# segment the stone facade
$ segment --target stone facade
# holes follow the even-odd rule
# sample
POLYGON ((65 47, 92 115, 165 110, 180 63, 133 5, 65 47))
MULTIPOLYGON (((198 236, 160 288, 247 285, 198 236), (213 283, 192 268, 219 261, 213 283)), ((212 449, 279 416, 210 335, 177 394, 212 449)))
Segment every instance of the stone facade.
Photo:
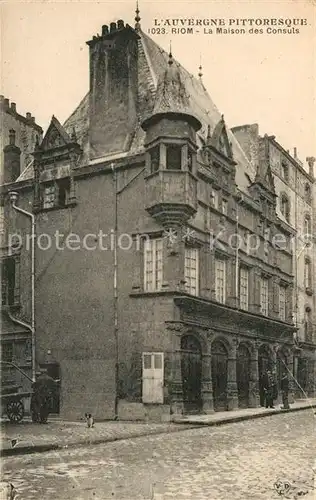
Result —
POLYGON ((174 413, 215 411, 259 405, 263 390, 261 377, 267 368, 274 369, 279 380, 285 365, 293 375, 295 347, 293 339, 293 253, 290 243, 294 230, 279 217, 270 159, 270 141, 266 137, 257 153, 258 163, 255 169, 211 101, 202 83, 191 76, 137 27, 133 29, 120 22, 102 28, 102 35, 89 42, 91 83, 89 94, 62 127, 54 116, 43 140, 35 145, 33 165, 11 184, 2 187, 10 230, 21 235, 23 243, 13 249, 20 262, 20 285, 19 318, 29 319, 30 255, 27 243, 28 221, 10 208, 8 191, 18 191, 20 208, 33 209, 36 219, 36 363, 57 369, 61 380, 60 412, 66 418, 79 418, 88 411, 98 418, 168 419, 174 413), (284 248, 275 248, 274 237, 281 233, 286 242, 284 248), (92 104, 96 120, 89 125, 92 104), (130 118, 121 128, 123 112, 130 118), (114 148, 111 138, 118 132, 114 148), (101 114, 111 106, 111 114, 101 114), (121 62, 124 74, 119 71, 121 62))
MULTIPOLYGON (((298 380, 307 392, 315 390, 315 370, 314 366, 316 343, 316 298, 315 293, 316 271, 316 261, 315 232, 316 217, 315 194, 316 184, 314 170, 315 159, 311 157, 306 159, 306 168, 298 158, 295 147, 293 156, 279 144, 274 136, 269 136, 271 169, 273 174, 276 192, 278 196, 277 213, 280 218, 294 229, 295 233, 292 243, 294 257, 293 262, 293 274, 294 278, 293 299, 295 306, 293 312, 294 322, 297 329, 297 336, 299 349, 295 360, 295 370, 298 380), (310 262, 311 278, 310 283, 306 283, 306 262, 310 262)), ((233 131, 253 165, 257 165, 257 152, 263 139, 259 134, 259 128, 257 124, 234 127, 233 131)))

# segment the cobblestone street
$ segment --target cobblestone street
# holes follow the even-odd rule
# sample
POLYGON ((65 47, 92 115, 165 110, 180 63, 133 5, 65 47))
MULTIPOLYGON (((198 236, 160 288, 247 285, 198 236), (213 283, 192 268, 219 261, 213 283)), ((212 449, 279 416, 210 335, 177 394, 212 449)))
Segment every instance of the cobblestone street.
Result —
POLYGON ((18 499, 68 500, 74 498, 81 500, 100 499, 135 500, 172 499, 243 500, 285 498, 314 498, 313 475, 316 454, 315 439, 315 416, 312 410, 297 412, 210 428, 206 427, 155 436, 149 436, 117 442, 56 452, 20 456, 3 459, 3 478, 12 482, 18 490, 18 499), (280 496, 274 488, 276 480, 289 481, 291 488, 286 495, 280 496), (309 492, 303 496, 298 495, 298 491, 309 492))

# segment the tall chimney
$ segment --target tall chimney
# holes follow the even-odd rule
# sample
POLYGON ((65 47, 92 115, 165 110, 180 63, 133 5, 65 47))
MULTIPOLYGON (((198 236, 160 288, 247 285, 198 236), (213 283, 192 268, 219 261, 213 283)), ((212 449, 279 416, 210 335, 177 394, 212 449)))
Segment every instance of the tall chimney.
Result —
POLYGON ((316 160, 315 157, 307 157, 306 160, 308 164, 309 168, 309 175, 314 178, 314 164, 316 160))
POLYGON ((297 149, 298 148, 294 147, 294 159, 297 159, 297 149))
POLYGON ((105 24, 102 28, 102 37, 94 38, 87 42, 90 54, 90 102, 89 110, 90 126, 89 131, 90 159, 97 158, 110 153, 128 151, 137 122, 138 66, 138 43, 139 35, 128 25, 124 27, 124 22, 120 19, 118 23, 110 23, 110 31, 105 24))
POLYGON ((3 148, 4 158, 4 183, 10 183, 14 182, 19 177, 20 173, 20 159, 21 151, 19 147, 15 144, 16 138, 16 134, 14 129, 10 129, 9 134, 9 144, 3 148))

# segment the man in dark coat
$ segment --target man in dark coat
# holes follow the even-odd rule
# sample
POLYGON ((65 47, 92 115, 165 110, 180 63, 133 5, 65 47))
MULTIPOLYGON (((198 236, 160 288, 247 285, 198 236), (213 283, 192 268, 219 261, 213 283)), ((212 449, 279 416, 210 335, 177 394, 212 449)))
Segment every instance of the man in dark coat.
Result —
POLYGON ((265 407, 268 408, 274 408, 273 403, 274 398, 275 400, 275 396, 276 386, 275 381, 271 371, 267 370, 267 371, 263 379, 263 383, 265 394, 265 407))
POLYGON ((33 390, 32 403, 32 418, 34 422, 47 423, 47 420, 51 405, 52 398, 56 390, 56 383, 54 379, 48 375, 46 371, 42 370, 35 381, 32 386, 33 390))
POLYGON ((290 409, 288 398, 289 394, 289 380, 288 376, 286 372, 284 372, 282 376, 281 383, 282 399, 283 405, 282 409, 290 409))

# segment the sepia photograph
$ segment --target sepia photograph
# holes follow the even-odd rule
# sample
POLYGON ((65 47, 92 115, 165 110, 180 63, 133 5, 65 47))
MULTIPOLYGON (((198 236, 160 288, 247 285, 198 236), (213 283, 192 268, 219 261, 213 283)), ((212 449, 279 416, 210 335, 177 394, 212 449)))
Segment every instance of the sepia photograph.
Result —
POLYGON ((7 0, 0 3, 0 231, 1 287, 0 342, 1 459, 0 500, 237 500, 316 499, 316 4, 314 0, 208 0, 193 2, 177 0, 100 0, 7 0))

